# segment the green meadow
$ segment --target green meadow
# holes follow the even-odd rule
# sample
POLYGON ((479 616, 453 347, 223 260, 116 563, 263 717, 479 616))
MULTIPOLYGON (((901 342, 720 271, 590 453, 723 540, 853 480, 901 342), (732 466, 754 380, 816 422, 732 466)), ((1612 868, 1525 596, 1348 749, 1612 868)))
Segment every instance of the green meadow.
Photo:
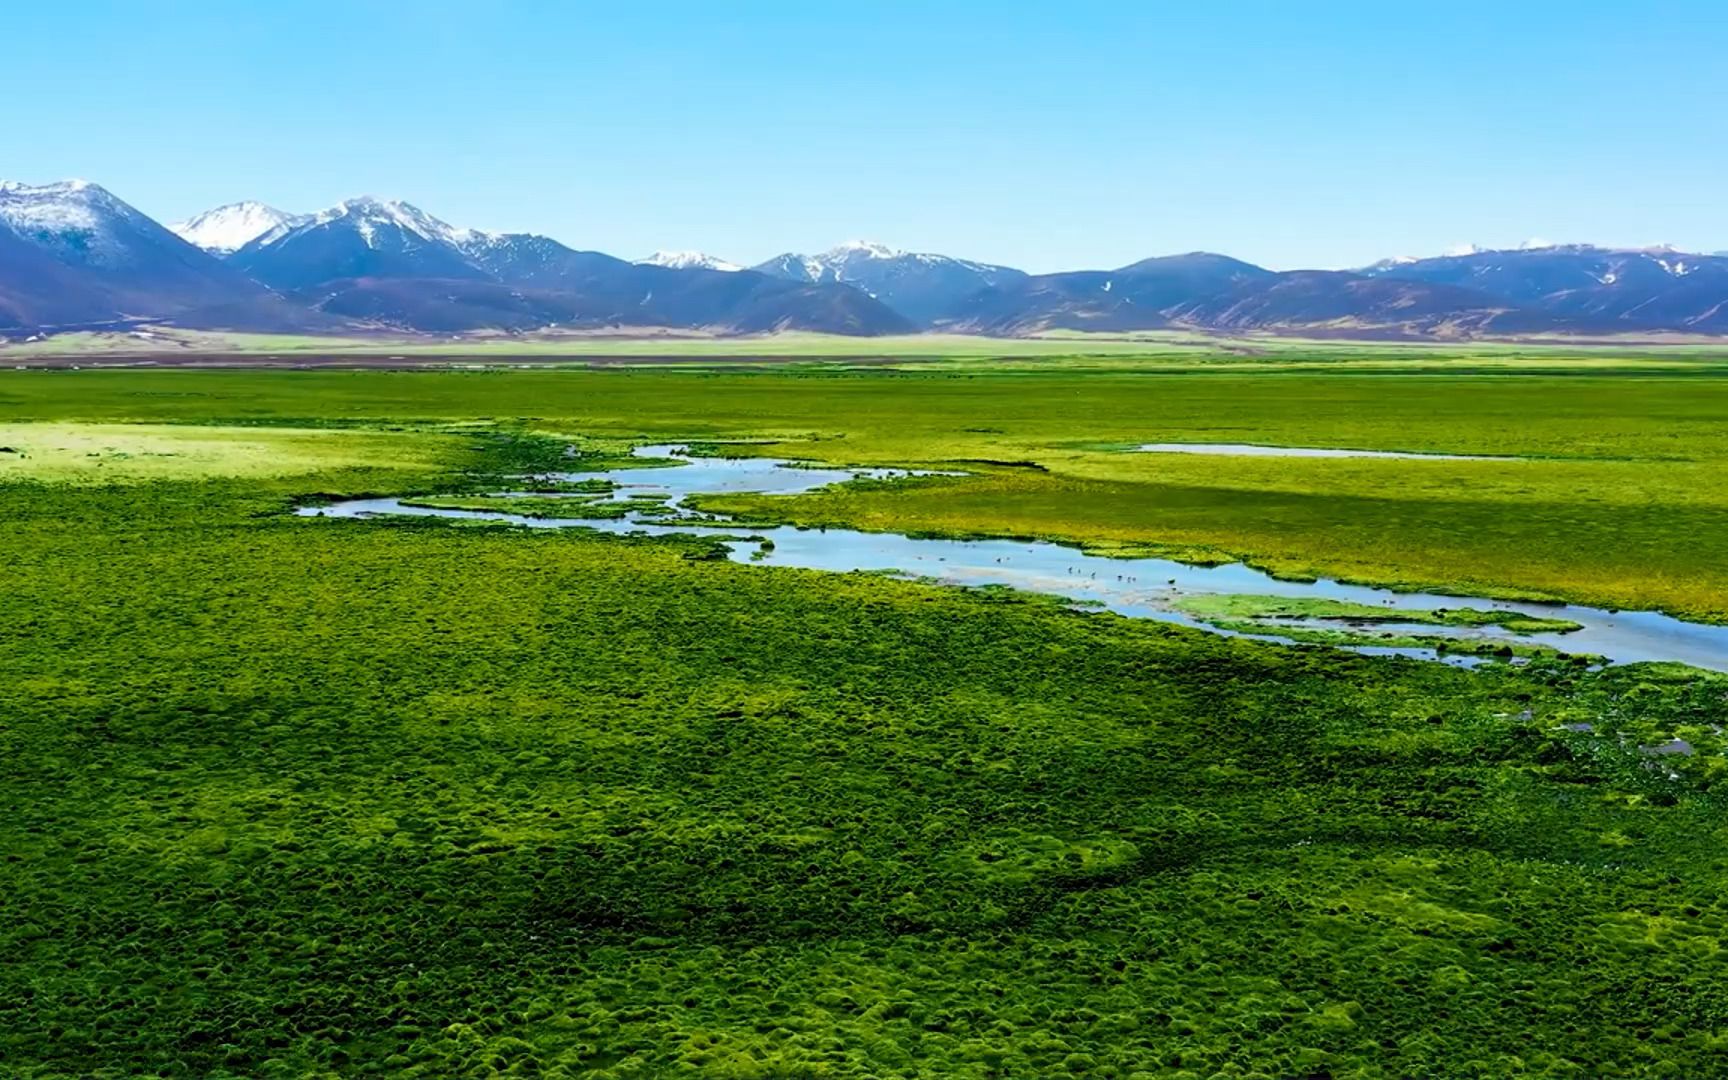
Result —
MULTIPOLYGON (((805 497, 716 500, 714 508, 792 522, 967 535, 1044 536, 1106 549, 1172 554, 1200 561, 1243 559, 1290 575, 1320 575, 1491 595, 1540 595, 1721 621, 1728 614, 1728 379, 1705 375, 1507 375, 1033 373, 1018 369, 976 372, 786 371, 242 372, 26 371, 0 382, 0 424, 66 420, 286 427, 435 425, 478 420, 579 437, 777 440, 774 445, 739 450, 846 464, 917 464, 966 469, 969 477, 805 497), (1127 452, 1142 442, 1227 442, 1509 456, 1519 461, 1243 458, 1127 452)), ((0 454, 0 473, 24 466, 14 455, 0 454)))
POLYGON ((978 371, 1030 366, 1036 373, 1053 369, 1101 371, 1408 371, 1728 373, 1728 355, 1715 338, 1668 335, 1652 339, 1629 336, 1593 341, 1559 337, 1516 340, 1321 340, 1274 334, 1228 336, 1180 330, 1109 333, 1055 331, 1029 337, 1005 338, 952 333, 925 333, 868 337, 792 331, 755 336, 712 336, 694 332, 474 334, 445 338, 425 334, 352 337, 216 332, 156 326, 142 332, 71 332, 30 340, 0 338, 0 365, 194 365, 237 360, 286 364, 377 364, 473 367, 503 363, 549 366, 633 365, 713 368, 743 361, 978 371))
MULTIPOLYGON (((687 440, 826 463, 917 465, 965 473, 785 497, 710 496, 705 505, 756 520, 961 535, 1019 536, 1479 595, 1534 595, 1728 620, 1728 383, 1704 367, 1617 374, 1081 371, 1061 363, 897 370, 0 371, 0 933, 0 1074, 38 1080, 79 1077, 1110 1078, 1705 1077, 1728 1051, 1724 980, 1728 678, 1659 664, 1595 669, 1546 657, 1478 669, 1250 641, 1078 610, 1029 594, 729 563, 701 536, 648 539, 429 520, 324 520, 292 516, 309 499, 385 493, 468 507, 522 472, 611 464, 630 444, 687 440), (1186 441, 1494 455, 1495 461, 1207 457, 1133 452, 1138 443, 1186 441)), ((1211 614, 1236 618, 1318 613, 1235 598, 1211 614)))

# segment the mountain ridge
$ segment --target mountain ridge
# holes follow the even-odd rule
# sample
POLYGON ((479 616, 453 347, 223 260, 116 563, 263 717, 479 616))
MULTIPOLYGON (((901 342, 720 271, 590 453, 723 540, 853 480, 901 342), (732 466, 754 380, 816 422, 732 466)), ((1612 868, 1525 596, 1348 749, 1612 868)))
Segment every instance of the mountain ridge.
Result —
POLYGON ((727 272, 735 272, 743 270, 744 266, 698 251, 683 250, 679 251, 659 250, 645 258, 635 261, 640 265, 650 265, 678 269, 703 269, 727 272))
POLYGON ((76 180, 36 186, 10 181, 0 182, 0 225, 9 239, 0 255, 0 307, 22 326, 117 324, 153 319, 174 319, 186 325, 218 329, 327 329, 324 319, 300 309, 234 267, 190 243, 97 184, 76 180))
POLYGON ((814 256, 786 252, 751 268, 758 272, 790 280, 851 285, 870 294, 917 323, 928 325, 946 313, 953 305, 980 290, 1028 276, 1020 270, 943 255, 901 251, 871 241, 849 241, 814 256))
POLYGON ((294 222, 296 217, 257 201, 241 201, 214 208, 178 222, 170 223, 167 228, 189 242, 215 255, 224 256, 231 254, 258 237, 294 222))
POLYGON ((39 186, 0 180, 0 330, 163 322, 227 329, 388 329, 444 333, 652 327, 738 334, 790 329, 864 335, 935 330, 1013 336, 1060 330, 1115 332, 1158 330, 1457 337, 1490 335, 1679 332, 1728 335, 1728 256, 1685 252, 1666 245, 1624 249, 1533 240, 1513 248, 1462 247, 1440 256, 1389 258, 1353 271, 1274 271, 1219 253, 1199 251, 1145 258, 1117 268, 1039 274, 948 255, 903 251, 872 241, 850 241, 813 255, 788 252, 748 269, 697 251, 661 251, 637 262, 570 247, 544 235, 459 228, 405 201, 361 195, 312 214, 290 214, 256 201, 230 203, 165 227, 95 183, 73 179, 39 186))

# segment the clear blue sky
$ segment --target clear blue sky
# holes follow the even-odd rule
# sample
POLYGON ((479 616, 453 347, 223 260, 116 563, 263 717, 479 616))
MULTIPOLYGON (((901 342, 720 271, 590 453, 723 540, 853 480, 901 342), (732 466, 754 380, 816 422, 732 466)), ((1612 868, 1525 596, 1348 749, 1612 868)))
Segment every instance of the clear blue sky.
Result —
POLYGON ((1357 265, 1392 253, 1430 254, 1464 241, 1508 246, 1529 237, 1728 250, 1728 14, 1720 0, 1190 3, 835 2, 637 3, 83 1, 21 4, 6 14, 0 176, 35 182, 80 175, 164 220, 248 197, 300 212, 363 193, 404 198, 458 225, 544 232, 572 245, 636 257, 658 248, 696 248, 745 262, 858 237, 1045 270, 1116 266, 1150 254, 1210 248, 1277 267, 1357 265))

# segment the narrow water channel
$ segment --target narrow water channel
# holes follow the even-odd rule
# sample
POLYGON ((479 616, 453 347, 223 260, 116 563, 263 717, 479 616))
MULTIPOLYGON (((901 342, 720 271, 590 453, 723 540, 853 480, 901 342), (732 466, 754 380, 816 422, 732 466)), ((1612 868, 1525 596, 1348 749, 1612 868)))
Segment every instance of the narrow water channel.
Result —
POLYGON ((1133 448, 1139 452, 1221 456, 1311 458, 1354 458, 1447 461, 1518 461, 1526 459, 1513 457, 1395 451, 1386 451, 1228 443, 1146 443, 1133 448))
MULTIPOLYGON (((1339 601, 1382 608, 1388 615, 1465 607, 1569 620, 1580 628, 1566 633, 1514 634, 1498 626, 1454 627, 1400 623, 1360 626, 1362 632, 1408 631, 1463 641, 1545 646, 1568 653, 1601 656, 1611 663, 1671 661, 1728 672, 1728 627, 1691 623, 1655 612, 1615 612, 1574 605, 1475 600, 1432 593, 1406 593, 1322 579, 1315 582, 1282 581, 1240 563, 1204 568, 1157 558, 1123 559, 1089 555, 1054 543, 1001 540, 946 540, 842 529, 804 529, 788 526, 743 529, 692 514, 683 504, 692 495, 727 492, 796 494, 863 477, 886 479, 913 475, 911 470, 814 468, 774 459, 688 457, 681 446, 645 446, 635 455, 676 463, 662 467, 556 474, 557 481, 608 481, 618 486, 603 500, 628 501, 663 495, 664 514, 632 512, 621 518, 527 516, 499 511, 416 506, 397 498, 358 499, 298 509, 301 516, 351 518, 418 516, 500 521, 535 528, 584 528, 606 533, 660 535, 718 528, 734 561, 835 571, 892 571, 961 586, 1002 585, 1057 596, 1131 617, 1157 619, 1225 634, 1288 642, 1276 632, 1248 633, 1217 628, 1179 609, 1184 600, 1199 596, 1242 595, 1339 601)), ((1367 654, 1393 653, 1469 666, 1483 661, 1438 649, 1364 644, 1347 646, 1367 654)))

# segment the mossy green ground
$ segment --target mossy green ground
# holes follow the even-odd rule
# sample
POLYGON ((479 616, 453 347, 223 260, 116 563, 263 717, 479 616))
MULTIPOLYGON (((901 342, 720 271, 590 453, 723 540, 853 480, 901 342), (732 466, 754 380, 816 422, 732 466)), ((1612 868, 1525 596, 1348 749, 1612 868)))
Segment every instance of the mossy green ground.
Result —
MULTIPOLYGON (((1264 435, 1239 441, 1378 442, 1388 448, 1510 441, 1486 428, 1446 436, 1438 423, 1372 436, 1379 418, 1277 422, 1259 393, 1170 384, 1128 406, 1104 405, 1130 391, 1054 382, 41 372, 0 383, 0 411, 12 420, 199 421, 235 431, 353 427, 359 420, 403 427, 384 459, 335 441, 316 469, 271 474, 211 462, 206 475, 0 481, 0 1072, 29 1076, 1334 1077, 1709 1076, 1728 1047, 1721 681, 1650 666, 1585 673, 1564 665, 1463 673, 1439 665, 1268 645, 964 591, 695 558, 703 541, 650 541, 436 522, 339 521, 288 517, 301 497, 398 491, 473 491, 473 470, 545 468, 561 443, 449 426, 488 416, 586 436, 803 434, 802 445, 836 461, 1050 460, 1051 472, 977 465, 988 475, 1062 476, 1065 460, 1095 468, 1126 457, 1061 445, 1201 424, 1199 400, 1239 403, 1226 415, 1264 435), (1639 748, 1679 737, 1696 749, 1657 759, 1639 748)), ((1602 423, 1550 386, 1525 448, 1586 446, 1608 438, 1650 462, 1654 429, 1607 421, 1608 403, 1664 415, 1681 467, 1717 422, 1698 392, 1597 387, 1602 423)), ((1709 483, 1667 503, 1712 508, 1709 483)), ((1213 474, 1218 490, 1256 497, 1240 476, 1213 474)), ((859 494, 889 505, 919 485, 859 494)))

